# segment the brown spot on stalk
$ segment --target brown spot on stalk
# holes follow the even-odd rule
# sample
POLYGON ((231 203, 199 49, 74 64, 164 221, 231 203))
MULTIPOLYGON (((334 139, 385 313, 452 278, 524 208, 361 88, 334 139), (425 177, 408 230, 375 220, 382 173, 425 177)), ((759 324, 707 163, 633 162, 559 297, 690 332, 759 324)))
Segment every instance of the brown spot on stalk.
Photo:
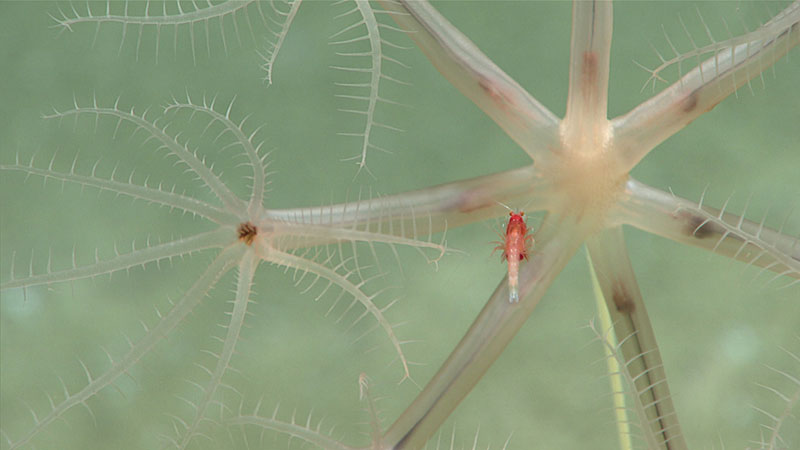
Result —
POLYGON ((686 97, 681 103, 681 111, 684 113, 688 113, 692 111, 697 107, 698 101, 698 95, 697 91, 694 91, 686 97))
POLYGON ((697 215, 689 215, 686 219, 687 224, 684 231, 687 235, 700 239, 704 239, 710 237, 719 231, 718 230, 715 224, 709 220, 697 215))
POLYGON ((237 230, 238 235, 238 239, 243 242, 247 245, 252 245, 252 243, 258 233, 258 228, 249 221, 240 224, 237 230))
POLYGON ((598 63, 596 54, 592 52, 584 52, 583 57, 583 61, 581 69, 581 81, 583 85, 582 91, 588 102, 591 99, 592 95, 597 89, 596 82, 597 84, 597 67, 598 63))
POLYGON ((502 91, 498 85, 485 78, 481 78, 478 82, 479 87, 485 92, 498 107, 505 109, 512 103, 509 97, 502 91))
POLYGON ((455 205, 460 213, 469 213, 474 211, 492 206, 496 203, 489 199, 482 193, 474 189, 462 193, 458 196, 455 205))
MULTIPOLYGON (((699 103, 700 90, 696 90, 691 92, 688 96, 681 101, 680 108, 683 113, 689 113, 695 110, 699 103)), ((721 100, 720 98, 718 101, 708 106, 702 113, 708 112, 718 105, 721 100)))
POLYGON ((613 285, 612 299, 618 312, 629 314, 635 310, 635 304, 626 289, 623 283, 618 282, 613 285))

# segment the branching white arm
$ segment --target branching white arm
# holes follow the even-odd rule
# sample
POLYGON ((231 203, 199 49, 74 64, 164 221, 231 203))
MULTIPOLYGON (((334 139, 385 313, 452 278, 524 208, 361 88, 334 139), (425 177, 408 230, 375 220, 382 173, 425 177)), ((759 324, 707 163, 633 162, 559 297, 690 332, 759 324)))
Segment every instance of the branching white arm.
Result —
POLYGON ((78 266, 73 257, 73 267, 65 270, 49 271, 39 274, 30 273, 26 276, 11 279, 2 285, 0 289, 25 288, 42 285, 91 278, 124 270, 180 256, 185 256, 209 248, 218 248, 236 241, 236 232, 231 228, 221 228, 214 231, 198 234, 193 236, 134 250, 128 253, 117 253, 114 257, 107 260, 98 260, 93 264, 78 266))
POLYGON ((498 287, 461 341, 421 393, 391 426, 384 436, 383 443, 385 447, 397 450, 422 448, 460 402, 471 390, 510 342, 533 311, 556 276, 571 258, 584 238, 584 230, 570 221, 548 217, 536 235, 537 249, 520 269, 520 302, 509 302, 509 291, 507 279, 502 280, 498 287))
MULTIPOLYGON (((800 42, 800 1, 795 1, 771 20, 753 32, 708 46, 678 57, 673 63, 678 63, 688 56, 694 58, 695 54, 713 54, 671 86, 627 113, 613 120, 614 136, 628 168, 632 168, 657 145, 680 130, 704 113, 710 110, 740 87, 774 64, 800 42)), ((658 76, 658 69, 652 72, 658 76)))
POLYGON ((630 388, 634 398, 636 412, 645 415, 639 418, 642 431, 649 448, 668 450, 687 449, 669 391, 667 380, 654 332, 629 258, 621 228, 614 227, 591 237, 587 242, 592 264, 602 291, 618 342, 624 368, 633 384, 630 388))
POLYGON ((530 212, 548 209, 548 199, 552 198, 553 191, 550 183, 539 174, 533 166, 527 166, 522 168, 399 194, 332 205, 328 207, 282 209, 267 210, 262 217, 264 221, 282 221, 296 223, 315 223, 347 228, 354 224, 363 225, 369 224, 369 231, 381 230, 385 233, 398 234, 403 230, 411 230, 416 226, 426 227, 432 222, 431 233, 507 214, 506 210, 497 202, 524 207, 530 212))
POLYGON ((240 339, 240 335, 247 312, 247 307, 250 301, 252 283, 259 262, 257 256, 252 252, 247 252, 239 261, 235 296, 229 322, 223 326, 227 331, 223 343, 223 347, 219 353, 213 353, 216 359, 216 366, 211 374, 211 378, 203 388, 202 399, 194 405, 194 416, 191 422, 187 427, 177 447, 184 450, 200 432, 199 428, 203 421, 207 420, 206 413, 220 387, 226 387, 231 388, 223 383, 223 377, 230 367, 235 348, 240 339))
POLYGON ((569 84, 566 113, 561 130, 568 136, 572 133, 586 134, 586 130, 606 126, 607 120, 606 114, 607 108, 609 69, 611 42, 613 27, 613 14, 611 1, 580 1, 573 4, 571 46, 570 53, 569 84))
POLYGON ((392 17, 415 41, 431 62, 450 82, 484 111, 502 128, 535 160, 548 157, 550 146, 557 141, 559 120, 556 116, 534 98, 485 55, 478 47, 448 21, 426 1, 386 0, 381 3, 387 10, 395 12, 392 17))
POLYGON ((773 230, 764 225, 765 218, 759 223, 746 220, 744 216, 726 212, 724 205, 721 210, 704 205, 702 197, 698 204, 631 179, 626 186, 626 199, 621 202, 616 220, 681 243, 705 249, 776 273, 775 279, 784 275, 800 280, 800 237, 784 234, 783 229, 773 230))
POLYGON ((124 121, 129 122, 149 135, 151 139, 157 140, 168 152, 176 157, 186 165, 190 171, 196 175, 221 201, 227 211, 238 211, 243 210, 244 202, 234 194, 197 154, 168 134, 164 128, 160 128, 144 116, 147 114, 137 115, 133 110, 127 111, 120 109, 117 103, 111 107, 98 107, 96 99, 91 106, 81 106, 75 101, 73 108, 55 112, 44 117, 59 119, 68 116, 88 115, 97 117, 102 116, 115 117, 119 122, 124 121))
POLYGON ((235 216, 203 201, 174 192, 165 190, 161 186, 155 187, 133 184, 132 177, 126 182, 101 178, 93 173, 89 175, 81 175, 74 172, 60 172, 48 169, 34 167, 32 163, 26 164, 18 164, 12 165, 0 165, 0 170, 24 172, 29 175, 39 176, 47 180, 54 180, 72 183, 82 186, 93 187, 103 191, 107 191, 158 205, 181 210, 207 219, 219 224, 231 223, 236 220, 235 216))
POLYGON ((77 405, 83 405, 89 409, 87 401, 106 387, 113 384, 120 376, 130 371, 134 365, 190 314, 193 310, 205 297, 221 276, 234 266, 241 255, 244 246, 236 245, 222 251, 193 285, 165 316, 159 315, 160 320, 153 328, 146 328, 146 335, 130 348, 122 358, 111 360, 111 367, 99 376, 93 376, 84 364, 88 382, 84 388, 71 394, 64 387, 64 399, 57 403, 53 402, 50 411, 45 415, 40 417, 34 413, 35 424, 25 435, 11 445, 11 449, 22 447, 54 421, 61 417, 66 411, 77 405))

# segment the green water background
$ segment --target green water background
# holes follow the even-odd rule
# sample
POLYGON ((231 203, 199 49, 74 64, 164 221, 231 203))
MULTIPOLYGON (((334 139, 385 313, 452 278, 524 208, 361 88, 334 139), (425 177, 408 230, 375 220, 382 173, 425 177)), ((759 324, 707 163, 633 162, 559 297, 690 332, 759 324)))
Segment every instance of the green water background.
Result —
MULTIPOLYGON (((412 87, 387 84, 386 97, 412 107, 379 106, 379 120, 407 131, 376 130, 375 143, 394 152, 368 155, 373 179, 340 160, 358 154, 361 143, 335 133, 358 131, 364 119, 336 111, 347 106, 334 82, 352 82, 353 76, 329 68, 349 61, 336 55, 327 38, 354 20, 332 18, 349 8, 316 1, 304 3, 278 57, 271 87, 264 85, 256 51, 263 46, 263 27, 255 27, 255 45, 243 26, 241 46, 226 22, 229 50, 224 52, 216 23, 210 24, 210 53, 201 26, 196 33, 196 59, 193 63, 187 28, 179 30, 177 55, 172 49, 172 29, 163 29, 157 64, 153 29, 144 32, 137 60, 134 30, 120 47, 120 26, 102 27, 93 46, 94 24, 60 34, 49 15, 60 15, 54 2, 0 2, 0 162, 36 157, 37 166, 46 166, 55 153, 57 168, 68 169, 77 151, 79 171, 87 172, 99 160, 99 173, 106 177, 117 163, 126 177, 135 166, 139 182, 145 175, 195 194, 188 176, 128 133, 114 140, 114 121, 101 120, 95 133, 92 118, 73 124, 42 120, 42 114, 93 100, 152 110, 187 91, 195 98, 218 95, 222 103, 236 95, 233 117, 251 116, 247 130, 261 123, 274 174, 267 205, 274 208, 330 204, 365 193, 388 194, 501 171, 527 163, 527 157, 500 129, 442 78, 416 49, 392 53, 411 69, 390 69, 412 87)), ((799 286, 778 290, 784 280, 763 287, 769 277, 726 259, 629 229, 628 245, 659 342, 684 430, 692 446, 741 448, 765 420, 751 405, 777 412, 780 405, 753 384, 781 385, 762 363, 791 370, 791 362, 779 345, 798 353, 799 286)), ((456 424, 458 442, 469 447, 479 426, 481 443, 498 449, 513 432, 510 448, 616 448, 600 348, 584 325, 595 315, 587 269, 582 250, 558 279, 522 331, 445 426, 445 436, 456 424)), ((365 327, 347 331, 348 322, 325 316, 328 304, 313 304, 311 295, 301 295, 282 269, 265 266, 259 269, 247 331, 232 364, 246 375, 228 380, 252 402, 263 395, 266 416, 279 401, 283 420, 296 408, 301 423, 310 409, 348 443, 363 443, 366 417, 358 401, 357 377, 363 371, 372 377, 387 426, 419 391, 412 383, 396 384, 402 374, 385 336, 378 331, 353 344, 365 327)), ((188 288, 212 255, 200 253, 191 259, 114 276, 26 291, 3 291, 0 307, 2 428, 13 440, 32 425, 24 400, 40 414, 47 409, 47 392, 59 397, 59 376, 73 392, 85 384, 78 357, 97 375, 107 366, 101 345, 117 357, 125 351, 123 333, 140 337, 139 320, 154 324, 154 306, 163 311, 188 288)), ((742 90, 659 147, 632 172, 639 180, 696 201, 708 184, 710 203, 719 207, 734 190, 731 208, 738 213, 752 192, 749 217, 759 220, 770 207, 767 223, 777 227, 797 201, 800 130, 796 125, 800 60, 796 51, 760 79, 742 90)), ((208 225, 156 207, 74 187, 0 171, 2 280, 7 280, 13 253, 18 274, 25 273, 32 249, 36 268, 42 269, 51 250, 56 268, 70 264, 73 245, 83 261, 113 252, 113 243, 185 235, 208 229, 208 225)), ((198 397, 187 379, 203 383, 207 376, 192 363, 212 363, 200 350, 216 348, 211 335, 220 335, 234 280, 229 275, 186 322, 117 384, 124 397, 108 388, 90 402, 98 424, 80 406, 65 414, 70 425, 53 423, 37 442, 40 448, 160 448, 160 435, 171 433, 169 413, 186 418, 190 410, 174 396, 198 397)), ((402 277, 387 253, 388 284, 402 300, 389 312, 401 338, 423 341, 407 347, 415 380, 423 385, 455 345, 505 272, 490 251, 500 222, 491 221, 449 231, 448 244, 467 253, 446 256, 436 271, 414 252, 401 250, 402 277)), ((554 113, 564 115, 570 24, 570 5, 556 2, 445 2, 439 9, 489 56, 554 113)), ((693 5, 626 1, 616 6, 610 89, 610 117, 625 112, 650 95, 639 91, 648 74, 632 62, 653 66, 657 60, 647 40, 666 53, 660 25, 686 50, 678 13, 699 40, 704 34, 693 5)), ((764 19, 775 4, 705 3, 697 5, 717 37, 725 37, 722 16, 738 31, 737 7, 750 27, 764 19)), ((268 439, 263 448, 285 448, 285 438, 268 439)), ((208 139, 193 141, 212 156, 215 147, 208 139)), ((392 42, 412 46, 411 40, 390 32, 392 42)), ((797 235, 798 213, 785 226, 797 235)), ((218 445, 197 441, 201 449, 218 445)))

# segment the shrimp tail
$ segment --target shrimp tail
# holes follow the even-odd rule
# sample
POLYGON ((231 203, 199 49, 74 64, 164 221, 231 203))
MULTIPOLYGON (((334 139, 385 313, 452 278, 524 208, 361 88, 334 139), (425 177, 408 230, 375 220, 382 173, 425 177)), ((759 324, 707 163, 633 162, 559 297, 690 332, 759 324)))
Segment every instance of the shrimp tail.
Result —
POLYGON ((519 295, 518 290, 516 286, 510 286, 509 291, 509 303, 515 303, 519 302, 519 295))
POLYGON ((509 299, 509 303, 517 303, 519 300, 518 286, 519 280, 518 281, 519 265, 519 256, 513 252, 508 258, 508 277, 509 299))

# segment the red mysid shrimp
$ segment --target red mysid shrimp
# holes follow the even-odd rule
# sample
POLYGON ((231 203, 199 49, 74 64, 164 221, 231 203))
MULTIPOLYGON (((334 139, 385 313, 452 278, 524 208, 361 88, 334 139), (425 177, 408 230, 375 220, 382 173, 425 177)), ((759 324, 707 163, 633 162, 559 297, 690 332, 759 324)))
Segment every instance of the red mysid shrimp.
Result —
POLYGON ((518 283, 519 263, 523 258, 527 260, 529 245, 532 245, 534 241, 532 235, 528 234, 529 231, 523 218, 524 212, 515 213, 511 211, 505 234, 501 243, 494 250, 503 250, 502 258, 508 262, 509 303, 519 302, 518 283))

